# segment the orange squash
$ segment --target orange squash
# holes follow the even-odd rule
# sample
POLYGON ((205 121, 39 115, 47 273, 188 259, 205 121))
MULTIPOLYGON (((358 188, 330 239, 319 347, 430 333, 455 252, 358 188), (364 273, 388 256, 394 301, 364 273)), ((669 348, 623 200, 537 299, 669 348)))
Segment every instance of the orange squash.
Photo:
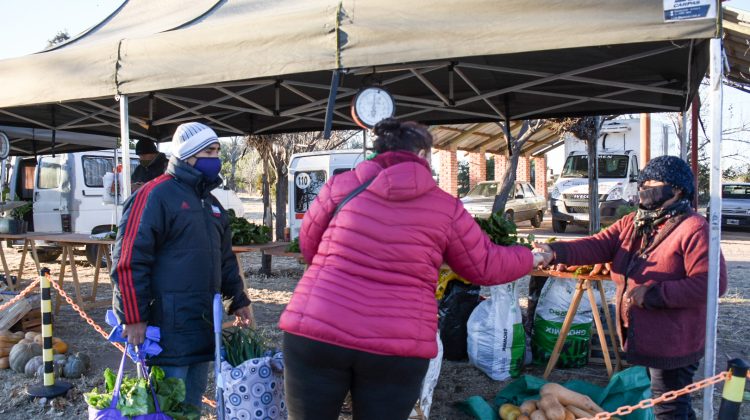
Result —
POLYGON ((0 369, 7 369, 10 367, 9 362, 9 357, 1 357, 0 360, 0 369))
POLYGON ((53 343, 52 347, 54 352, 58 354, 63 354, 67 353, 68 349, 68 344, 61 340, 55 341, 53 338, 53 343))

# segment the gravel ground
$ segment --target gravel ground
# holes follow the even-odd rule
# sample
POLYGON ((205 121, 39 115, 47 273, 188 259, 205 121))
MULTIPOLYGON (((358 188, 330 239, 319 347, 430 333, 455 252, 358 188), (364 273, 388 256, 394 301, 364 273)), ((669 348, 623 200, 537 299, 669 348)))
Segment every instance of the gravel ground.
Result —
MULTIPOLYGON (((54 320, 55 335, 67 341, 73 351, 82 351, 90 354, 94 365, 86 377, 71 381, 74 387, 65 398, 58 398, 52 401, 32 400, 25 395, 25 388, 38 381, 6 370, 0 370, 0 419, 21 420, 45 418, 81 418, 86 416, 86 405, 81 394, 103 383, 101 373, 105 367, 116 367, 119 360, 117 351, 79 317, 69 305, 64 305, 54 320)), ((750 308, 750 233, 737 232, 725 236, 722 248, 728 264, 730 279, 730 290, 721 300, 719 312, 717 370, 724 369, 728 357, 748 357, 748 343, 750 339, 750 327, 744 320, 750 308)), ((302 267, 293 258, 275 257, 273 264, 274 275, 267 277, 253 275, 260 267, 260 258, 255 254, 243 254, 242 260, 259 327, 275 346, 280 343, 281 334, 276 325, 279 317, 302 273, 302 267)), ((453 362, 445 361, 435 390, 431 418, 457 420, 471 418, 456 409, 454 404, 472 395, 479 395, 489 400, 507 383, 494 381, 466 362, 453 362)), ((550 380, 560 382, 575 378, 603 385, 607 380, 604 366, 590 365, 585 368, 553 371, 550 380)), ((90 292, 94 269, 86 264, 84 256, 78 256, 78 267, 84 293, 90 292)), ((111 286, 105 278, 97 294, 100 300, 110 300, 111 286)), ((93 320, 103 326, 105 308, 87 311, 93 320)), ((17 266, 21 256, 14 250, 5 250, 11 267, 17 266)), ((525 307, 527 284, 523 280, 519 286, 521 307, 525 307)), ((532 366, 525 368, 524 373, 541 376, 543 367, 532 366)), ((746 403, 740 418, 750 418, 750 409, 746 403)), ((56 279, 59 264, 47 264, 56 279)), ((721 387, 717 387, 714 394, 717 410, 721 387)), ((204 410, 204 418, 215 418, 209 407, 204 410)), ((696 406, 700 408, 701 392, 695 394, 696 406)), ((64 290, 73 293, 72 285, 66 281, 64 290)), ((34 271, 32 263, 27 263, 26 274, 34 271)), ((341 419, 350 419, 349 414, 342 414, 341 419)), ((28 284, 28 278, 22 284, 28 284)))

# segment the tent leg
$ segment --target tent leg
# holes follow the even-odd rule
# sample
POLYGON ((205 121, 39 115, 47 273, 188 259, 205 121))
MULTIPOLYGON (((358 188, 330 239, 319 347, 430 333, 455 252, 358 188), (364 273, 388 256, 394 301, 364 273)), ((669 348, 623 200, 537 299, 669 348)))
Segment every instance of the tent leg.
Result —
POLYGON ((333 70, 331 84, 326 111, 324 127, 324 139, 330 139, 332 126, 332 121, 335 107, 335 103, 337 94, 338 87, 340 79, 340 74, 339 70, 333 70))
MULTIPOLYGON (((715 375, 716 351, 716 329, 717 325, 720 264, 721 216, 722 211, 721 192, 721 150, 722 128, 722 69, 722 46, 720 38, 713 38, 710 42, 710 91, 711 131, 710 206, 709 232, 710 234, 708 284, 706 320, 706 336, 704 366, 704 377, 709 377, 715 375)), ((703 420, 709 420, 714 418, 713 400, 714 394, 714 385, 708 385, 703 394, 703 420)))
POLYGON ((698 176, 699 172, 698 157, 698 117, 700 109, 700 100, 698 95, 696 94, 693 99, 691 107, 691 168, 694 175, 695 187, 696 194, 693 201, 693 206, 696 211, 698 208, 698 176))
POLYGON ((687 151, 687 111, 683 111, 680 116, 681 120, 680 143, 680 158, 688 162, 687 151))
POLYGON ((129 118, 128 95, 119 95, 120 109, 120 124, 121 136, 122 162, 122 179, 123 183, 122 188, 124 198, 126 199, 131 195, 130 164, 130 148, 129 125, 129 118))

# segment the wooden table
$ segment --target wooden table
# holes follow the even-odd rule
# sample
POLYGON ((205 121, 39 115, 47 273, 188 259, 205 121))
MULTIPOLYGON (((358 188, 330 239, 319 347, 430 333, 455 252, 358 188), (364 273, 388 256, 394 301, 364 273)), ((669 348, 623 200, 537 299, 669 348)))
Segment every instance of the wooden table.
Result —
POLYGON ((0 233, 0 241, 5 240, 24 240, 22 251, 21 259, 18 270, 17 282, 13 283, 11 279, 11 271, 8 266, 3 247, 0 245, 0 257, 6 277, 7 283, 10 290, 16 290, 18 284, 22 279, 27 252, 31 251, 31 256, 36 268, 36 275, 39 275, 41 268, 39 261, 35 244, 35 241, 40 234, 35 232, 27 232, 29 233, 18 234, 0 233))
POLYGON ((609 276, 601 275, 578 275, 574 273, 549 270, 533 270, 531 276, 543 276, 565 278, 577 281, 576 290, 572 299, 555 345, 542 378, 547 379, 556 364, 568 333, 585 291, 588 295, 597 332, 602 349, 605 364, 610 379, 615 371, 619 371, 622 367, 618 344, 614 332, 614 326, 607 301, 602 281, 612 280, 609 276), (605 334, 597 306, 592 286, 599 289, 602 306, 611 342, 614 347, 614 352, 616 361, 615 370, 612 365, 605 334))
MULTIPOLYGON (((41 234, 34 236, 34 240, 42 240, 59 244, 62 248, 61 265, 58 282, 62 288, 64 282, 66 267, 70 266, 71 274, 74 287, 76 304, 83 308, 106 306, 111 304, 111 300, 97 302, 96 297, 101 264, 102 255, 106 258, 107 267, 112 267, 112 261, 109 247, 116 242, 111 239, 103 240, 91 238, 88 234, 63 233, 56 234, 41 234), (74 247, 82 245, 96 245, 97 250, 92 291, 90 295, 85 297, 81 295, 79 280, 74 255, 74 247)), ((62 303, 62 297, 58 294, 56 298, 55 309, 55 313, 57 313, 62 303)))
POLYGON ((239 254, 250 252, 261 252, 261 267, 260 274, 264 274, 266 275, 270 274, 271 268, 271 256, 276 254, 267 253, 271 250, 281 248, 285 250, 288 246, 290 242, 271 242, 263 244, 239 245, 234 245, 232 249, 237 259, 240 270, 240 275, 245 281, 244 272, 242 268, 242 263, 239 254))

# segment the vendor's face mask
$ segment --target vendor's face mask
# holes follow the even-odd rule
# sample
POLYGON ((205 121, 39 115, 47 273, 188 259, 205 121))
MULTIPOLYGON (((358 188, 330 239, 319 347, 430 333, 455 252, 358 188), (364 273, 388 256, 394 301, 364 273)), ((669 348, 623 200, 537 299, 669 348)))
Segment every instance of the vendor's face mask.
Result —
POLYGON ((204 176, 204 177, 210 181, 213 181, 217 178, 221 168, 221 161, 219 158, 205 157, 198 157, 194 165, 194 168, 201 172, 204 176))
POLYGON ((639 190, 639 206, 644 209, 649 210, 655 210, 661 207, 665 202, 674 197, 674 191, 670 185, 660 185, 662 186, 646 187, 639 190))

